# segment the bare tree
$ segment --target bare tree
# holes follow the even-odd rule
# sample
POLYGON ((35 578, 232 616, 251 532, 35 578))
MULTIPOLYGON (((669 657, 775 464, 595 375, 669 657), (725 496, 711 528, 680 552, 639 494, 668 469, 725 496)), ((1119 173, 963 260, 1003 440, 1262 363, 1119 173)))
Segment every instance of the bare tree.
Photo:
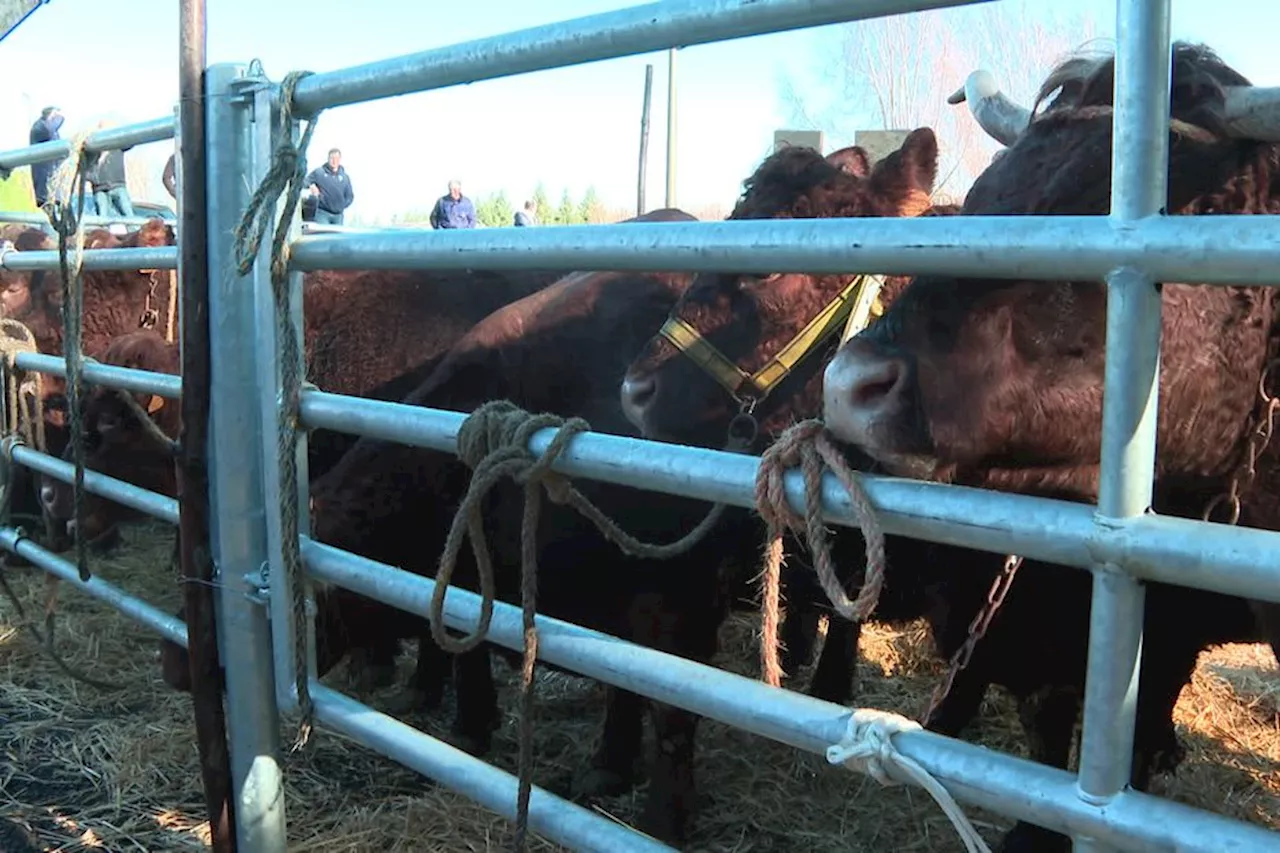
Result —
POLYGON ((1003 4, 940 10, 883 18, 843 26, 830 49, 818 52, 824 68, 807 87, 786 76, 779 81, 779 97, 797 125, 823 130, 834 139, 851 144, 856 129, 886 128, 908 130, 927 125, 936 132, 940 145, 939 174, 935 195, 960 199, 985 167, 999 146, 978 128, 965 108, 947 105, 946 97, 961 86, 969 72, 981 66, 992 72, 1012 98, 1028 103, 1048 70, 1066 54, 1096 36, 1096 24, 1084 5, 1063 16, 1050 16, 1047 6, 1003 4))

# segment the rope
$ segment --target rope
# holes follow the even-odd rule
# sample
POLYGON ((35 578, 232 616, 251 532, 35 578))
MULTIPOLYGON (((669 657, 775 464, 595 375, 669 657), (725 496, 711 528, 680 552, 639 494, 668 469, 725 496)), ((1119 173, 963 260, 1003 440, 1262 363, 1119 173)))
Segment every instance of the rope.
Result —
POLYGON ((16 320, 0 317, 0 353, 5 369, 4 381, 6 398, 4 436, 20 435, 25 443, 34 447, 41 452, 46 452, 46 441, 43 406, 43 375, 38 371, 22 371, 17 367, 16 358, 20 352, 39 353, 38 345, 34 335, 28 327, 16 320))
POLYGON ((826 757, 830 764, 839 764, 869 776, 885 787, 901 784, 890 776, 889 767, 896 768, 931 795, 951 821, 968 853, 991 853, 990 849, 953 797, 920 763, 896 750, 892 738, 896 733, 922 731, 920 724, 899 715, 870 709, 857 709, 849 717, 845 734, 839 743, 827 748, 826 757))
POLYGON ((537 530, 544 489, 554 503, 570 506, 592 522, 605 537, 631 556, 662 560, 689 550, 716 524, 725 509, 719 503, 687 534, 673 543, 658 545, 639 540, 624 531, 552 467, 574 435, 590 430, 589 424, 581 418, 563 419, 553 414, 531 414, 502 399, 479 406, 462 424, 457 439, 459 457, 474 473, 452 522, 438 567, 429 616, 432 638, 443 649, 457 655, 473 649, 485 640, 491 622, 496 586, 491 554, 483 531, 482 502, 497 483, 507 476, 523 487, 524 499, 521 527, 521 603, 523 636, 522 651, 517 808, 514 850, 523 851, 527 842, 529 800, 532 784, 533 685, 538 641, 535 622, 537 586, 537 530), (476 631, 462 638, 451 637, 444 628, 444 600, 465 536, 470 538, 479 577, 481 609, 476 631), (559 430, 540 458, 527 449, 533 434, 547 427, 559 430))
POLYGON ((762 626, 761 649, 763 679, 772 686, 780 686, 783 675, 778 656, 779 590, 783 552, 782 537, 787 530, 804 534, 820 584, 837 613, 850 621, 864 621, 875 609, 884 581, 884 536, 870 502, 854 474, 819 420, 807 420, 790 427, 762 454, 755 485, 757 507, 768 528, 762 579, 762 626), (824 467, 832 471, 848 493, 856 521, 865 540, 866 568, 864 581, 857 597, 851 601, 838 577, 830 551, 829 532, 823 523, 821 495, 824 467), (786 496, 784 475, 788 469, 799 466, 804 480, 805 514, 803 519, 791 509, 786 496))
POLYGON ((166 453, 175 457, 180 451, 180 443, 165 433, 153 419, 150 412, 139 403, 133 393, 122 389, 113 389, 118 397, 123 401, 142 426, 147 435, 162 446, 166 453))
POLYGON ((312 137, 318 115, 308 120, 297 145, 293 140, 293 98, 298 82, 313 72, 296 70, 286 75, 280 87, 276 146, 269 169, 254 193, 234 233, 239 275, 250 274, 282 194, 286 197, 271 242, 270 275, 275 304, 277 351, 281 374, 281 412, 278 424, 277 451, 281 490, 282 564, 292 593, 294 664, 294 678, 301 719, 293 750, 303 748, 310 738, 314 709, 309 690, 308 645, 305 575, 300 554, 296 453, 302 373, 297 330, 294 324, 288 276, 289 231, 299 200, 306 167, 306 151, 312 137))
POLYGON ((85 451, 81 423, 83 303, 82 269, 85 235, 83 216, 89 158, 84 148, 88 133, 76 135, 71 144, 71 156, 58 167, 51 182, 58 184, 57 193, 51 192, 48 215, 59 239, 58 250, 61 275, 64 352, 70 436, 75 468, 73 499, 76 528, 74 539, 77 565, 81 582, 90 580, 87 543, 84 534, 84 493, 85 451), (70 171, 73 176, 64 201, 62 196, 64 176, 70 171), (68 253, 74 240, 74 250, 69 259, 68 253))
POLYGON ((176 330, 176 317, 179 294, 177 275, 176 269, 169 269, 168 274, 169 287, 168 292, 168 303, 165 338, 167 343, 174 343, 176 330))

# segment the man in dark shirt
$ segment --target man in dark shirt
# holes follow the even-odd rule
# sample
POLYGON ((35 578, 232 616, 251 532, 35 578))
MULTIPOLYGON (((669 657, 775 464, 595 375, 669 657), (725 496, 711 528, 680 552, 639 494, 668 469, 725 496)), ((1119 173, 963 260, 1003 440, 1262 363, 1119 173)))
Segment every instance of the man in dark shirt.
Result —
MULTIPOLYGON (((40 118, 33 123, 29 133, 29 144, 34 145, 59 139, 59 130, 64 122, 64 117, 58 107, 50 106, 42 110, 40 118)), ((31 165, 31 173, 35 200, 37 207, 43 207, 48 200, 48 183, 57 164, 56 162, 46 162, 31 165)))
POLYGON ((524 202, 523 209, 514 213, 514 226, 521 227, 526 227, 536 225, 536 202, 533 200, 528 200, 524 202))
POLYGON ((99 216, 131 218, 135 215, 127 185, 124 152, 120 150, 113 150, 101 154, 89 173, 89 181, 94 197, 96 209, 99 216))
POLYGON ((430 216, 430 225, 436 229, 476 228, 476 215, 474 206, 471 200, 462 195, 459 181, 453 180, 448 183, 449 193, 438 200, 430 216))
POLYGON ((353 192, 350 180, 341 163, 341 151, 335 147, 329 151, 327 162, 309 173, 304 183, 304 188, 310 189, 310 194, 315 200, 315 222, 327 224, 342 225, 344 220, 344 211, 353 202, 353 192))

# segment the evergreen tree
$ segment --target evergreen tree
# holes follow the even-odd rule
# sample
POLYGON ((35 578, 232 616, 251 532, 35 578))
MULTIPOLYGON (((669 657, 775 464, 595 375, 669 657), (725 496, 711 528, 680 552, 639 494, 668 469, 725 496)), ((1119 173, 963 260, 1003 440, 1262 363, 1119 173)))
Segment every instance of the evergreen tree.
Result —
POLYGON ((603 223, 606 218, 606 210, 593 184, 587 188, 579 208, 579 221, 583 223, 603 223))
POLYGON ((554 220, 554 212, 550 203, 544 184, 540 181, 537 185, 531 198, 536 203, 536 215, 540 221, 548 224, 552 224, 554 220))
POLYGON ((568 189, 566 188, 563 192, 560 203, 556 211, 556 224, 565 225, 579 224, 579 208, 573 201, 568 189))
POLYGON ((514 211, 503 190, 485 197, 476 205, 476 212, 477 222, 486 227, 504 227, 513 225, 514 211))

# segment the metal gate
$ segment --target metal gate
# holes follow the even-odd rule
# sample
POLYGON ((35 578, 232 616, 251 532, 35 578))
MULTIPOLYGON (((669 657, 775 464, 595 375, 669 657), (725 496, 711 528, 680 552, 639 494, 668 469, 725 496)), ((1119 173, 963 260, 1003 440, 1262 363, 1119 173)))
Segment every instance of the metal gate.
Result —
MULTIPOLYGON (((293 219, 288 256, 292 312, 300 314, 302 271, 325 269, 550 269, 863 272, 989 275, 995 268, 1026 277, 1106 278, 1110 288, 1101 501, 1097 507, 920 482, 866 479, 886 532, 1067 564, 1093 572, 1093 607, 1079 776, 923 731, 895 735, 896 750, 925 767, 957 800, 1068 833, 1079 850, 1260 850, 1280 847, 1273 832, 1127 789, 1144 599, 1140 580, 1161 581, 1280 602, 1277 533, 1150 515, 1160 317, 1156 280, 1262 285, 1280 264, 1273 217, 1164 217, 1170 48, 1169 0, 1118 0, 1114 184, 1111 216, 766 221, 432 232, 374 231, 308 234, 293 219)), ((284 821, 277 710, 295 711, 293 594, 283 531, 296 521, 307 575, 426 617, 434 582, 309 540, 305 516, 286 519, 280 498, 290 489, 306 507, 305 442, 297 441, 298 481, 281 483, 276 462, 282 383, 268 244, 247 277, 237 272, 231 235, 277 155, 280 90, 256 67, 217 64, 207 70, 206 145, 212 371, 210 437, 214 558, 220 577, 220 616, 239 838, 243 850, 284 850, 284 821)), ((295 118, 374 99, 650 51, 986 0, 672 0, 301 78, 288 106, 295 118)), ((539 657, 588 676, 818 754, 844 739, 852 711, 540 616, 539 657)), ((589 434, 576 437, 554 467, 564 473, 750 508, 758 459, 727 453, 589 434)), ((312 680, 315 720, 511 816, 517 793, 515 778, 312 680)), ((303 390, 300 423, 451 452, 464 415, 303 390)), ((658 850, 665 846, 535 787, 530 807, 530 829, 579 850, 658 850)), ((182 624, 96 578, 84 587, 178 643, 186 640, 182 624)), ((180 391, 176 378, 90 364, 85 380, 174 398, 180 391)), ((92 474, 86 488, 174 522, 174 501, 92 474)), ((176 266, 175 249, 86 251, 87 269, 176 266)), ((72 564, 3 529, 1 546, 78 585, 72 564)), ((488 639, 514 649, 522 647, 519 609, 498 602, 488 639)), ((455 588, 446 599, 446 621, 453 628, 474 628, 480 597, 455 588)), ((91 138, 95 148, 170 136, 171 124, 134 126, 91 138)), ((823 505, 830 522, 853 525, 849 500, 828 476, 823 505)), ((20 447, 14 461, 68 481, 71 465, 20 447)), ((55 269, 56 253, 8 253, 2 263, 8 269, 55 269)), ((0 155, 5 166, 55 157, 53 147, 0 155)), ((22 354, 18 366, 63 373, 63 360, 22 354)), ((794 508, 804 505, 799 475, 791 474, 789 494, 794 508)), ((544 430, 530 446, 544 452, 554 433, 544 430)))

